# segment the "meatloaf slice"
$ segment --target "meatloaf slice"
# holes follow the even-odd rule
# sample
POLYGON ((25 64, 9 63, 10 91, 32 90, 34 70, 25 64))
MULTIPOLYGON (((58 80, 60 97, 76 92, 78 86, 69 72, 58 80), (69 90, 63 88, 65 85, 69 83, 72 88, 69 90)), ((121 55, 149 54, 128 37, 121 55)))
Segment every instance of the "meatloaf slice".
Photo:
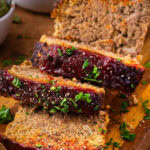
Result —
POLYGON ((144 41, 148 28, 150 21, 150 0, 61 0, 61 2, 54 10, 51 17, 55 18, 55 29, 54 36, 59 38, 86 43, 92 46, 96 46, 101 49, 118 53, 118 52, 125 55, 130 54, 134 56, 139 53, 142 48, 144 41))
POLYGON ((61 76, 69 78, 76 78, 79 80, 86 82, 90 82, 107 88, 114 89, 123 93, 127 95, 131 95, 142 78, 144 71, 144 67, 142 67, 136 59, 132 59, 129 57, 122 57, 118 55, 113 54, 110 52, 95 49, 84 45, 72 43, 64 40, 55 39, 43 36, 40 41, 36 44, 32 59, 32 63, 34 67, 39 67, 41 71, 57 76, 61 76))
POLYGON ((9 150, 35 150, 39 149, 46 150, 86 150, 100 150, 103 145, 104 147, 107 125, 109 121, 107 113, 101 111, 99 115, 89 117, 81 115, 80 116, 72 115, 65 115, 61 114, 49 115, 43 111, 35 112, 33 109, 25 107, 20 107, 18 112, 16 113, 14 121, 9 124, 6 129, 5 133, 1 134, 0 138, 0 142, 9 150))
POLYGON ((4 70, 0 71, 0 95, 5 96, 10 96, 18 100, 20 100, 24 103, 37 105, 40 106, 44 106, 45 109, 50 109, 50 112, 54 113, 56 111, 60 111, 64 113, 74 112, 78 113, 82 113, 91 114, 98 113, 103 103, 104 97, 105 94, 104 89, 85 84, 78 83, 74 81, 68 80, 62 78, 50 76, 43 74, 37 69, 33 68, 30 62, 26 62, 20 66, 14 66, 9 70, 4 70))

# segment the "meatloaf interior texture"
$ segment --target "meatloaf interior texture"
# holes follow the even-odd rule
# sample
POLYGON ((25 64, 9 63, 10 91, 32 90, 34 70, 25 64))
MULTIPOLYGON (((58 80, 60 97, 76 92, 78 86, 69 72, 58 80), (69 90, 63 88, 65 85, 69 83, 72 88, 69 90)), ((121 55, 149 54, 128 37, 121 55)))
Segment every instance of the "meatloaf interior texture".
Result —
POLYGON ((32 150, 35 150, 40 148, 44 150, 58 150, 62 149, 69 150, 77 150, 81 149, 92 150, 100 150, 103 145, 104 147, 106 133, 107 125, 109 121, 107 114, 108 113, 102 112, 97 116, 86 117, 81 115, 80 117, 72 115, 65 115, 61 114, 49 115, 43 111, 35 112, 34 109, 29 108, 20 106, 19 111, 16 113, 14 121, 8 125, 4 134, 1 134, 0 142, 2 142, 8 150, 13 150, 15 144, 15 150, 31 150, 27 148, 32 148, 32 150))
POLYGON ((78 82, 65 79, 58 77, 49 76, 40 72, 39 69, 33 68, 30 62, 26 61, 20 66, 14 66, 9 70, 4 70, 0 72, 0 95, 5 96, 10 96, 18 100, 20 100, 24 103, 31 104, 38 106, 44 106, 44 108, 50 110, 50 112, 54 113, 58 111, 62 112, 63 113, 67 113, 71 112, 80 113, 91 114, 98 113, 103 103, 105 93, 103 88, 99 88, 91 85, 78 83, 78 82))
POLYGON ((35 46, 35 50, 31 59, 33 67, 38 67, 43 72, 57 76, 62 76, 66 78, 76 78, 81 81, 85 82, 89 82, 93 84, 107 88, 112 90, 116 90, 127 95, 127 96, 132 94, 142 78, 144 71, 144 67, 140 65, 140 63, 135 59, 131 59, 129 56, 123 57, 119 55, 111 53, 113 52, 108 52, 101 50, 96 49, 98 48, 92 48, 88 46, 76 43, 58 39, 52 38, 46 36, 42 36, 41 40, 35 46))
POLYGON ((52 13, 52 17, 55 18, 55 29, 54 36, 60 38, 75 41, 82 42, 108 51, 112 51, 116 53, 120 53, 124 55, 130 54, 130 55, 134 56, 139 53, 143 45, 144 40, 147 32, 150 21, 150 0, 62 0, 61 2, 52 13))

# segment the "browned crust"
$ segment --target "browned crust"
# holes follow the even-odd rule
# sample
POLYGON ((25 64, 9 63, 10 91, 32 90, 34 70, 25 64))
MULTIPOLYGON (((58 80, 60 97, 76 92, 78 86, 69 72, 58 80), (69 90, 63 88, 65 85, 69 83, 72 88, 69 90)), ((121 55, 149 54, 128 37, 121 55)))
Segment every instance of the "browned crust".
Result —
MULTIPOLYGON (((60 0, 60 2, 58 2, 55 6, 55 7, 52 12, 51 15, 52 19, 53 18, 59 17, 60 9, 61 9, 63 5, 67 5, 68 1, 69 0, 60 0)), ((135 4, 136 2, 135 0, 135 2, 134 2, 130 0, 111 0, 112 2, 112 4, 116 4, 116 5, 121 3, 126 6, 127 5, 131 4, 130 5, 130 6, 135 4)), ((104 4, 109 6, 110 5, 109 0, 99 0, 100 2, 104 4)), ((76 4, 76 2, 80 1, 78 0, 72 0, 72 4, 76 4)), ((142 2, 144 0, 137 0, 137 1, 138 2, 142 2)), ((91 0, 87 0, 90 2, 91 2, 91 0)))

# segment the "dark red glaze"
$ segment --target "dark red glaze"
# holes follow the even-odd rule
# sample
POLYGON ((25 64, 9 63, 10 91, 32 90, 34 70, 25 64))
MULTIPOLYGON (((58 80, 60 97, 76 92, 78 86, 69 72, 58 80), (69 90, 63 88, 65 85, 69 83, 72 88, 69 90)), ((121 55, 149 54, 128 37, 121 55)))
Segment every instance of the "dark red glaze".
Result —
POLYGON ((35 82, 33 78, 33 80, 23 79, 19 79, 21 86, 18 88, 13 85, 12 82, 14 80, 14 76, 9 73, 6 71, 0 71, 0 95, 7 97, 11 96, 17 100, 21 100, 23 103, 27 104, 31 104, 39 106, 44 106, 44 108, 49 110, 50 109, 56 107, 54 106, 59 106, 59 108, 63 108, 65 107, 60 105, 62 101, 63 101, 65 97, 67 100, 67 105, 69 106, 68 111, 69 112, 81 113, 90 114, 98 113, 100 109, 104 99, 104 93, 96 93, 94 90, 90 89, 82 89, 79 85, 79 87, 64 86, 60 86, 62 88, 57 92, 50 89, 52 86, 58 87, 59 85, 56 82, 53 86, 51 83, 43 83, 35 82), (90 95, 91 102, 89 103, 86 101, 82 99, 77 101, 75 100, 75 96, 80 93, 80 92, 85 93, 90 95), (73 102, 68 99, 72 99, 77 105, 77 109, 75 106, 73 102), (79 111, 81 108, 82 112, 79 111))
POLYGON ((92 72, 95 65, 97 67, 100 74, 96 79, 98 81, 102 81, 101 83, 97 82, 93 81, 95 82, 90 81, 90 82, 100 86, 105 87, 110 89, 114 89, 129 96, 130 95, 134 92, 136 87, 139 83, 142 78, 143 75, 145 70, 143 66, 143 68, 139 68, 138 65, 126 65, 121 61, 111 57, 105 56, 101 54, 91 52, 80 49, 74 49, 72 55, 67 55, 66 51, 67 47, 64 47, 60 45, 47 45, 47 43, 40 43, 40 42, 36 44, 35 49, 33 56, 31 60, 34 67, 39 67, 41 71, 57 76, 61 76, 69 78, 74 78, 74 77, 81 81, 86 82, 88 81, 84 79, 87 78, 88 74, 92 75, 92 72), (89 64, 85 69, 83 69, 83 65, 86 60, 88 60, 89 64), (62 53, 61 57, 57 49, 60 49, 62 53))

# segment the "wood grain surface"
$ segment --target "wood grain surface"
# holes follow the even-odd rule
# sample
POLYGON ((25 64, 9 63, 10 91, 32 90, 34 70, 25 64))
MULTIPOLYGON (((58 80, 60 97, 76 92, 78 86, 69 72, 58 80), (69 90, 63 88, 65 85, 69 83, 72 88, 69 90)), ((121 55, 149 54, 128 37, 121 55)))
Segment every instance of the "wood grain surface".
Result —
MULTIPOLYGON (((24 10, 20 8, 16 8, 16 15, 20 16, 22 20, 22 24, 13 24, 11 28, 10 32, 4 44, 0 48, 0 61, 8 59, 15 59, 19 56, 25 55, 28 58, 30 58, 33 51, 34 44, 39 40, 42 34, 46 34, 51 35, 54 30, 53 25, 53 20, 47 15, 43 15, 34 13, 24 10)), ((130 106, 128 113, 123 114, 119 113, 115 113, 110 111, 110 123, 108 129, 108 133, 107 140, 108 142, 113 137, 113 141, 117 141, 123 145, 119 150, 150 150, 150 120, 147 121, 143 120, 144 114, 145 116, 144 110, 140 101, 137 106, 130 106), (136 134, 136 139, 132 142, 126 142, 121 138, 120 133, 119 126, 121 121, 125 121, 129 125, 129 129, 136 134)), ((138 96, 138 100, 141 96, 143 100, 150 100, 150 73, 150 69, 146 69, 146 72, 144 76, 143 80, 149 82, 149 84, 144 85, 140 84, 136 90, 135 94, 138 96)), ((0 106, 5 105, 10 108, 13 113, 17 111, 18 102, 12 99, 0 97, 0 106)), ((144 64, 150 60, 150 34, 148 34, 145 43, 142 53, 144 57, 142 63, 144 64)), ((116 112, 120 112, 120 108, 121 102, 125 100, 117 96, 111 100, 110 105, 116 112)), ((6 125, 0 125, 0 132, 4 132, 6 125)), ((117 148, 114 149, 110 146, 109 150, 117 150, 117 148)))

